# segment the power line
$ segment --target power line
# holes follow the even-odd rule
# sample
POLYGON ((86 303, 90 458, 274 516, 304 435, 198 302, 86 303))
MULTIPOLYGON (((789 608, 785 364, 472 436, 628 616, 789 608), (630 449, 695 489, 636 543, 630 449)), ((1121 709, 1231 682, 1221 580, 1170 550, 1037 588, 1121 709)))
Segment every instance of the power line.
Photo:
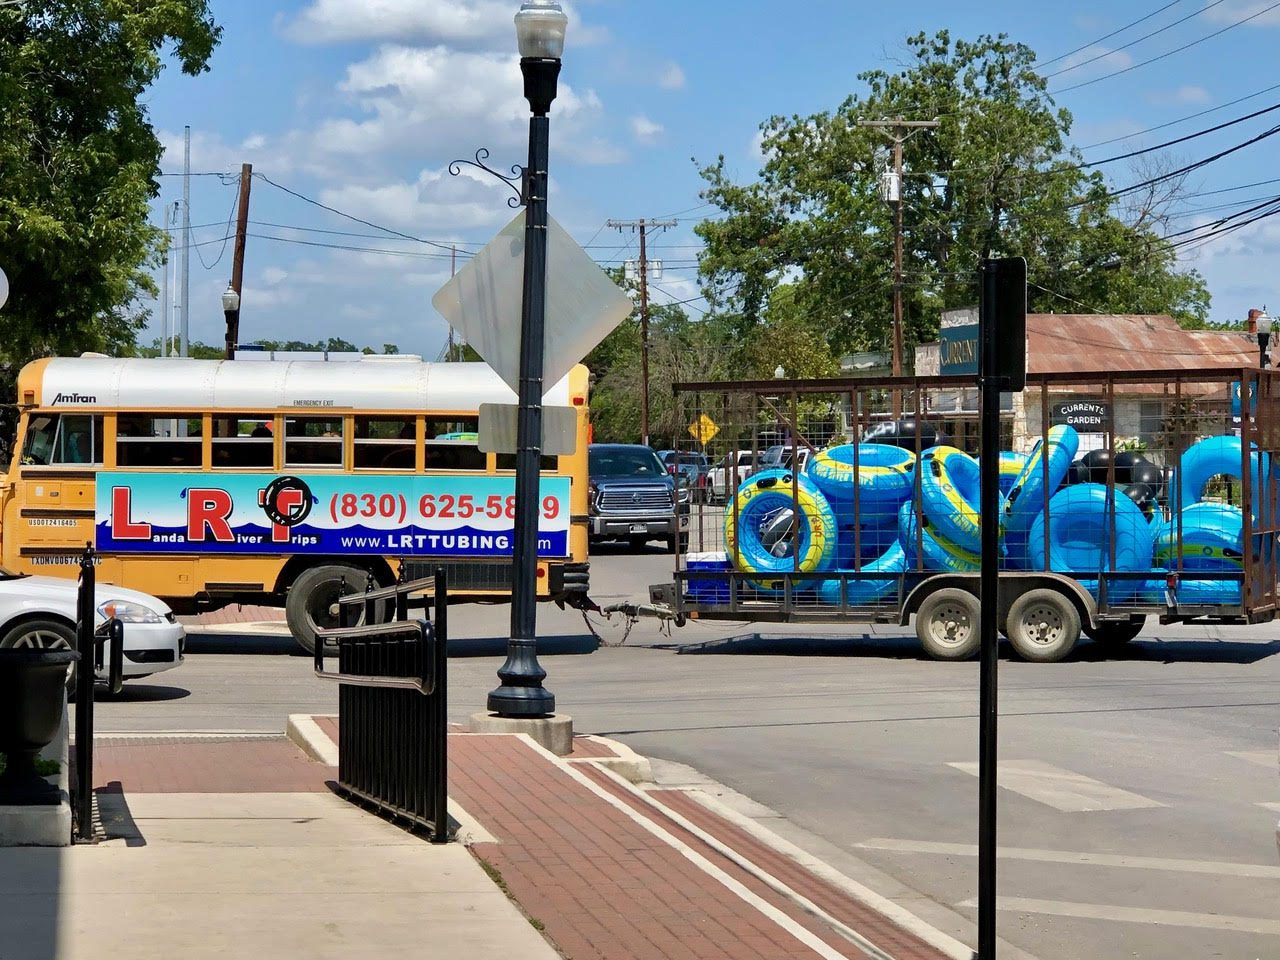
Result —
POLYGON ((1177 5, 1182 0, 1174 0, 1140 18, 1129 23, 1105 35, 1049 60, 1036 63, 1040 68, 1067 58, 1090 48, 1132 28, 1177 5))
MULTIPOLYGON (((1049 92, 1055 96, 1086 87, 1133 71, 1177 54, 1223 34, 1228 31, 1258 18, 1280 6, 1280 1, 1271 4, 1214 32, 1152 58, 1099 77, 1049 92)), ((1215 0, 1203 9, 1207 10, 1223 0, 1215 0)))
POLYGON ((1096 167, 1121 160, 1128 159, 1180 144, 1236 125, 1280 109, 1280 103, 1265 108, 1173 140, 1099 160, 1079 165, 1081 169, 1096 167))
POLYGON ((1280 82, 1216 106, 1187 115, 1167 122, 1128 134, 1089 144, 1078 148, 1083 151, 1119 142, 1131 140, 1141 136, 1211 114, 1274 91, 1280 89, 1280 82))
POLYGON ((230 240, 231 224, 236 212, 236 206, 237 196, 233 196, 232 204, 227 217, 224 232, 227 235, 216 259, 210 264, 205 262, 197 246, 196 250, 197 257, 203 268, 207 271, 211 270, 218 265, 225 254, 227 245, 226 240, 230 240))
POLYGON ((1196 17, 1202 13, 1224 2, 1224 0, 1214 0, 1208 5, 1166 25, 1112 50, 1108 50, 1091 58, 1052 73, 1042 75, 1045 81, 1083 67, 1127 49, 1196 17))

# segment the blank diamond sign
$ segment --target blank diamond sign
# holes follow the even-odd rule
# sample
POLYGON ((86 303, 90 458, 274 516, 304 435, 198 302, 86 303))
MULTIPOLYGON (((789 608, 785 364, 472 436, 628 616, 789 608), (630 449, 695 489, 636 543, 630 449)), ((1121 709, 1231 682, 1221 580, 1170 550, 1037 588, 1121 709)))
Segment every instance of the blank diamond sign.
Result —
MULTIPOLYGON (((501 232, 434 295, 432 304, 514 391, 519 393, 519 356, 523 283, 525 214, 522 210, 501 232)), ((631 313, 634 304, 554 219, 549 218, 547 242, 546 311, 544 351, 544 383, 548 388, 561 380, 586 354, 631 313)))

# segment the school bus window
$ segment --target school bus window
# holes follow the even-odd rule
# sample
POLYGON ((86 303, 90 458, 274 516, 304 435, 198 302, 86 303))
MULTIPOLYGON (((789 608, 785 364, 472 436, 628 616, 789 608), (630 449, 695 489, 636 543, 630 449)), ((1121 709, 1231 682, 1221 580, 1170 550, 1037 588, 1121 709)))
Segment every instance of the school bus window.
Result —
POLYGON ((239 414, 232 416, 215 416, 213 422, 212 467, 225 469, 271 468, 273 464, 274 437, 272 431, 272 415, 264 413, 256 414, 239 414))
POLYGON ((426 420, 425 468, 431 470, 462 470, 484 472, 487 468, 487 457, 477 446, 478 416, 448 419, 430 419, 426 420))
POLYGON ((354 455, 354 468, 359 469, 388 469, 411 470, 415 467, 416 436, 416 422, 414 418, 357 416, 355 420, 354 455))
POLYGON ((22 461, 23 465, 99 465, 103 462, 102 451, 102 417, 85 415, 36 414, 29 421, 22 461))
POLYGON ((344 420, 339 417, 286 417, 285 422, 285 442, 284 461, 286 466, 311 467, 342 467, 343 460, 344 420))
MULTIPOLYGON (((496 469, 500 471, 514 471, 516 467, 516 454, 503 453, 496 456, 496 469)), ((547 473, 555 473, 558 468, 558 457, 545 455, 540 458, 540 472, 547 473)))
POLYGON ((117 465, 121 467, 150 467, 199 468, 202 462, 202 420, 198 417, 188 418, 148 413, 144 414, 121 414, 117 416, 117 465))

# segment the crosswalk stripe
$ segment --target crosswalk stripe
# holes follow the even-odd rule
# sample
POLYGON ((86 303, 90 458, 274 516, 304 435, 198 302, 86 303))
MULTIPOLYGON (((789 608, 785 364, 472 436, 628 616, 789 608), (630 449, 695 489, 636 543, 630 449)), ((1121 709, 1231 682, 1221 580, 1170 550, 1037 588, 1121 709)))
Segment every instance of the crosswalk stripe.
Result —
MULTIPOLYGON (((1280 866, 1273 865, 1164 858, 1027 848, 999 847, 997 853, 1000 858, 1012 860, 1156 870, 1187 873, 1271 879, 1280 879, 1280 866)), ((874 838, 857 844, 860 848, 900 852, 972 857, 977 855, 977 845, 968 844, 874 838)))
MULTIPOLYGON (((1136 794, 1040 761, 1030 760, 1008 760, 999 762, 997 780, 999 786, 1064 812, 1089 812, 1154 808, 1165 805, 1136 794)), ((978 776, 978 764, 973 762, 952 762, 950 766, 974 776, 978 776)))
POLYGON ((1280 812, 1280 803, 1263 802, 1258 804, 1260 806, 1271 811, 1280 812))
POLYGON ((1278 756, 1276 751, 1229 751, 1227 755, 1265 767, 1277 768, 1278 756))
MULTIPOLYGON (((997 903, 1000 910, 1068 917, 1153 925, 1188 927, 1267 935, 1280 935, 1280 920, 1250 917, 1140 908, 1011 897, 999 897, 997 903)), ((960 903, 956 907, 972 909, 976 906, 976 900, 969 899, 960 903)))

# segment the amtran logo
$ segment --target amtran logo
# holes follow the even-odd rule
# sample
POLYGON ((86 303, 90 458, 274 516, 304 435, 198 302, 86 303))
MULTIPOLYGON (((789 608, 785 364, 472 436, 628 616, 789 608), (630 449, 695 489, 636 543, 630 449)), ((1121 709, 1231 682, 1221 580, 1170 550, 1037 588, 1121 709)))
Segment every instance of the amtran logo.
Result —
POLYGON ((87 403, 91 404, 97 402, 96 396, 92 395, 84 395, 77 393, 66 394, 58 392, 53 401, 53 404, 66 403, 87 403))

